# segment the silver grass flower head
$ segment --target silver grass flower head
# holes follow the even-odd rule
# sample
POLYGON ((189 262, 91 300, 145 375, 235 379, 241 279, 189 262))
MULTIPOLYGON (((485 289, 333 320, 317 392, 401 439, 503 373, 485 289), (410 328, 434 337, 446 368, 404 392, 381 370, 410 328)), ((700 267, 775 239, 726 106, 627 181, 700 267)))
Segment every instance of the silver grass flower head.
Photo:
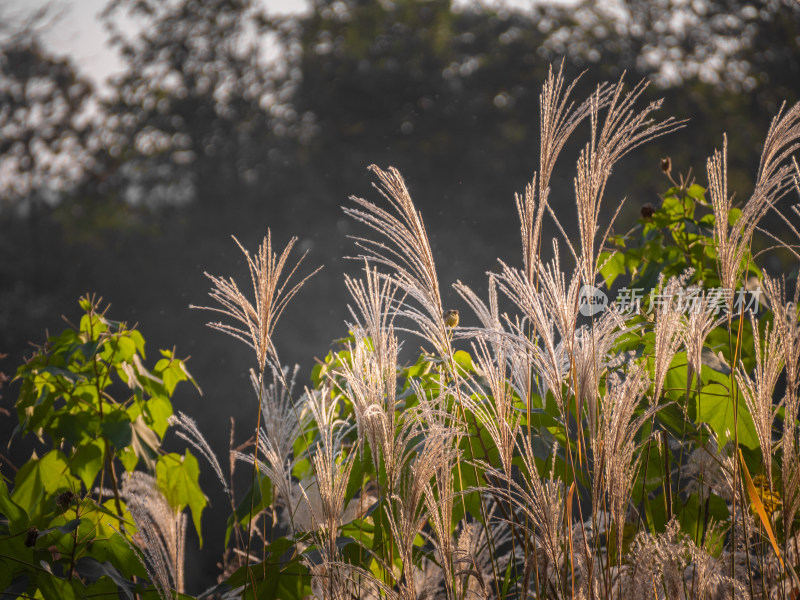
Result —
POLYGON ((534 280, 535 265, 540 243, 543 218, 549 207, 550 179, 557 159, 564 145, 581 121, 591 114, 593 106, 604 106, 611 97, 609 86, 605 83, 599 87, 596 95, 575 106, 570 96, 579 78, 574 79, 564 90, 563 60, 556 74, 551 65, 540 95, 540 153, 539 170, 526 187, 523 195, 514 195, 520 221, 524 270, 530 282, 534 280))
MULTIPOLYGON (((596 239, 599 231, 598 220, 607 182, 614 165, 631 150, 653 139, 683 126, 683 122, 676 121, 671 117, 659 123, 654 122, 650 117, 651 113, 660 108, 662 101, 652 102, 636 113, 635 105, 648 85, 644 80, 638 84, 627 94, 623 94, 624 82, 622 78, 610 88, 600 86, 590 100, 590 113, 591 135, 590 142, 580 151, 574 183, 581 248, 578 253, 568 241, 573 254, 578 262, 584 284, 594 285, 599 266, 596 257, 596 239), (601 125, 600 110, 605 107, 607 111, 601 125)), ((604 246, 612 225, 621 207, 620 203, 599 243, 600 249, 604 246)))
POLYGON ((761 340, 758 324, 753 317, 752 322, 753 337, 756 362, 752 378, 741 365, 736 371, 735 377, 753 421, 760 446, 765 473, 772 489, 772 464, 773 450, 772 437, 773 423, 784 401, 773 404, 773 393, 783 367, 783 348, 778 327, 765 326, 763 344, 761 340))
POLYGON ((773 323, 779 334, 784 355, 787 381, 786 397, 788 414, 797 415, 797 389, 800 384, 800 319, 798 315, 798 304, 800 304, 800 286, 795 285, 795 291, 792 299, 787 301, 785 280, 771 277, 765 272, 763 280, 765 294, 771 310, 774 316, 773 323))
MULTIPOLYGON (((601 416, 596 438, 592 440, 592 447, 595 451, 592 472, 592 498, 593 514, 599 510, 603 497, 607 499, 608 505, 617 526, 621 532, 624 522, 625 508, 630 498, 630 494, 638 469, 640 457, 635 457, 636 443, 636 435, 644 423, 658 408, 655 404, 637 416, 635 412, 650 383, 644 370, 641 366, 635 364, 630 367, 624 379, 616 372, 611 374, 607 379, 606 385, 607 389, 602 401, 601 416)), ((621 545, 622 539, 620 534, 618 541, 621 545)))
POLYGON ((734 225, 729 225, 733 196, 728 194, 727 169, 727 137, 723 137, 723 146, 708 159, 709 192, 715 217, 714 244, 718 259, 718 271, 723 288, 736 289, 742 277, 744 267, 743 260, 749 251, 753 234, 761 220, 789 190, 794 183, 791 165, 798 166, 791 155, 800 147, 800 102, 784 112, 784 105, 773 119, 766 137, 753 192, 742 208, 740 216, 734 225))
POLYGON ((612 349, 620 337, 633 329, 625 326, 624 321, 614 307, 610 307, 589 327, 583 326, 576 331, 573 353, 573 363, 575 370, 575 388, 573 392, 578 398, 581 413, 583 406, 587 406, 588 423, 591 437, 595 437, 598 417, 598 387, 602 376, 608 369, 620 366, 626 357, 613 353, 612 349))
POLYGON ((388 355, 390 344, 398 345, 389 339, 394 337, 394 321, 400 302, 396 297, 398 292, 397 284, 389 277, 381 275, 376 268, 371 268, 366 260, 364 270, 365 278, 356 280, 345 275, 345 283, 355 303, 355 308, 348 306, 354 322, 347 324, 352 331, 362 331, 371 341, 381 371, 395 366, 392 357, 388 355))
POLYGON ((208 294, 219 306, 202 307, 190 306, 220 313, 229 318, 233 323, 209 322, 208 326, 228 334, 246 344, 255 351, 259 370, 263 372, 270 354, 277 364, 277 356, 272 340, 275 325, 287 305, 309 278, 319 271, 321 267, 289 287, 290 281, 305 257, 305 252, 300 258, 284 275, 290 253, 297 240, 296 236, 291 239, 280 254, 272 250, 271 233, 268 229, 267 234, 255 255, 251 255, 234 236, 233 239, 246 258, 250 274, 253 294, 252 301, 243 293, 234 279, 205 274, 212 281, 212 289, 208 294))
POLYGON ((188 443, 193 447, 208 461, 222 485, 225 492, 229 493, 229 488, 221 469, 218 459, 201 432, 197 426, 196 422, 184 413, 179 411, 176 415, 171 415, 168 420, 169 425, 176 428, 176 435, 188 443))
POLYGON ((184 585, 184 547, 186 518, 184 514, 172 508, 152 476, 142 472, 136 471, 126 474, 122 481, 121 496, 124 500, 138 530, 132 539, 144 558, 144 564, 160 595, 166 600, 172 598, 171 587, 181 592, 184 585))
POLYGON ((449 333, 443 317, 444 309, 442 305, 439 283, 432 251, 420 213, 416 210, 403 178, 394 167, 384 171, 373 164, 370 169, 378 177, 378 183, 373 185, 389 204, 389 210, 380 207, 374 203, 358 197, 351 197, 357 208, 345 207, 344 212, 356 220, 368 226, 386 241, 378 241, 362 237, 355 237, 356 244, 366 253, 359 258, 387 267, 394 285, 402 291, 414 304, 405 303, 396 312, 411 321, 415 327, 409 331, 429 341, 439 356, 444 357, 451 353, 449 333))
MULTIPOLYGON (((701 290, 699 302, 684 313, 681 331, 683 343, 686 349, 687 362, 693 372, 700 375, 703 364, 703 353, 706 340, 710 332, 725 321, 724 315, 717 317, 711 309, 713 298, 708 292, 701 290)), ((697 285, 702 289, 702 281, 697 285)))
POLYGON ((472 378, 465 383, 472 392, 464 397, 464 404, 476 417, 489 434, 498 451, 501 464, 506 472, 510 472, 515 448, 515 440, 520 428, 522 414, 514 408, 514 390, 509 380, 507 371, 508 363, 505 352, 499 344, 494 351, 500 350, 499 355, 493 356, 485 340, 479 337, 473 345, 473 363, 476 373, 483 379, 482 383, 472 378), (483 382, 488 388, 488 395, 484 390, 483 382))
POLYGON ((689 269, 680 276, 671 278, 664 285, 663 276, 660 280, 660 302, 656 307, 655 314, 654 347, 653 359, 654 363, 654 405, 659 402, 666 375, 683 338, 684 321, 682 307, 678 303, 679 294, 683 288, 686 280, 691 276, 693 270, 689 269))

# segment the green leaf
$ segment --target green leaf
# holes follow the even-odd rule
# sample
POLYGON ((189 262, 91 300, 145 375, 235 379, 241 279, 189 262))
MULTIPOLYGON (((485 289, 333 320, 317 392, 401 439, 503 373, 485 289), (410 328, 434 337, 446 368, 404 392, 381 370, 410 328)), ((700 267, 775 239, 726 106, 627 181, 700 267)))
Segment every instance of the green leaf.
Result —
POLYGON ((457 365, 467 373, 474 372, 474 368, 471 356, 467 351, 459 350, 454 353, 454 359, 457 365))
POLYGON ((78 446, 92 437, 97 424, 98 419, 96 415, 88 411, 82 410, 81 412, 71 413, 60 411, 53 420, 48 432, 55 437, 64 439, 74 446, 78 446))
POLYGON ((307 566, 300 562, 300 557, 294 557, 287 566, 282 569, 267 568, 267 575, 263 582, 257 585, 255 597, 261 600, 289 600, 306 598, 312 592, 311 585, 311 576, 307 566))
POLYGON ((145 359, 145 341, 143 336, 138 330, 134 329, 129 332, 129 334, 131 339, 134 343, 137 351, 145 359))
POLYGON ((15 534, 25 530, 28 526, 28 515, 24 509, 12 500, 5 482, 0 479, 0 513, 8 520, 10 533, 15 534))
MULTIPOLYGON (((734 439, 735 430, 734 409, 729 390, 717 381, 712 381, 711 383, 703 387, 697 399, 696 412, 698 422, 707 423, 718 437, 718 443, 720 447, 724 446, 728 441, 734 439)), ((738 443, 750 449, 759 449, 759 444, 752 418, 740 393, 738 393, 738 443)))
POLYGON ((692 184, 688 189, 686 193, 690 197, 702 203, 706 202, 705 201, 705 193, 706 189, 701 186, 697 184, 692 184))
POLYGON ((101 355, 107 362, 115 363, 130 362, 136 351, 136 345, 134 341, 128 337, 123 335, 118 335, 105 343, 101 355))
MULTIPOLYGON (((103 319, 96 314, 89 314, 87 311, 87 314, 83 315, 80 322, 79 329, 80 333, 85 335, 87 339, 96 340, 100 335, 108 330, 108 326, 104 319, 103 319)), ((88 311, 90 309, 84 309, 88 311)))
POLYGON ((70 476, 66 457, 58 450, 52 450, 40 459, 33 459, 21 467, 15 477, 15 488, 11 496, 12 500, 18 505, 24 508, 34 521, 43 514, 45 507, 43 502, 47 496, 51 496, 61 491, 77 489, 79 485, 78 481, 70 476))
POLYGON ((161 350, 162 355, 165 357, 158 361, 154 368, 154 372, 161 377, 168 395, 172 395, 177 384, 181 381, 186 381, 190 379, 182 360, 174 358, 172 351, 161 350))
POLYGON ((103 465, 103 444, 100 440, 96 440, 77 448, 70 461, 72 473, 80 478, 87 490, 91 490, 96 477, 103 465))
MULTIPOLYGON (((299 600, 311 594, 311 577, 307 566, 302 563, 302 558, 298 555, 292 556, 295 546, 295 542, 281 536, 266 547, 266 558, 264 563, 250 566, 248 571, 248 567, 242 567, 232 574, 225 582, 226 586, 236 588, 243 586, 246 580, 255 582, 256 590, 249 589, 246 598, 258 598, 258 600, 299 600)), ((338 546, 345 541, 341 539, 336 542, 338 546)))
POLYGON ((130 472, 134 471, 138 463, 139 459, 133 447, 129 446, 116 453, 116 457, 120 460, 125 470, 130 473, 130 472))
POLYGON ((198 483, 199 473, 199 466, 197 460, 187 448, 184 456, 172 452, 159 458, 156 467, 157 483, 170 505, 177 510, 182 510, 186 505, 190 508, 195 527, 202 547, 201 518, 202 512, 207 503, 207 499, 203 493, 198 483))
POLYGON ((146 424, 162 438, 168 428, 168 419, 173 413, 172 405, 169 399, 164 396, 157 395, 148 400, 145 404, 146 424))
POLYGON ((598 260, 599 264, 602 265, 600 272, 607 287, 610 288, 618 277, 624 274, 626 269, 625 264, 625 254, 618 252, 611 254, 607 252, 602 252, 598 260))
POLYGON ((116 410, 105 417, 101 427, 102 435, 112 443, 116 449, 121 449, 131 444, 132 434, 131 422, 128 414, 123 410, 116 410))
POLYGON ((75 580, 66 580, 58 577, 45 571, 39 571, 37 577, 37 583, 42 596, 46 599, 73 600, 78 600, 83 596, 80 592, 81 584, 75 580))
POLYGON ((697 493, 689 495, 685 503, 678 502, 676 515, 681 525, 681 529, 694 539, 696 544, 700 546, 703 535, 703 523, 713 521, 718 523, 727 521, 730 517, 727 505, 723 499, 713 494, 709 495, 707 506, 705 500, 701 503, 697 493), (707 509, 709 517, 704 517, 707 509))
POLYGON ((271 503, 273 498, 272 483, 268 476, 261 477, 259 485, 255 486, 255 498, 253 498, 253 486, 251 486, 241 500, 233 513, 228 517, 225 538, 225 546, 227 547, 230 537, 234 530, 236 521, 242 529, 246 529, 252 515, 256 515, 271 503), (253 510, 251 514, 251 502, 253 510))
MULTIPOLYGON (((88 499, 81 503, 82 524, 79 530, 79 536, 84 539, 90 540, 86 554, 101 563, 110 562, 121 572, 131 576, 146 577, 146 572, 137 555, 121 535, 122 522, 116 512, 116 502, 110 498, 100 505, 88 499)), ((129 514, 125 512, 126 520, 125 526, 128 530, 135 531, 135 527, 129 514)), ((127 508, 122 504, 123 512, 127 508)))
POLYGON ((82 577, 91 580, 98 580, 98 583, 103 580, 110 582, 111 585, 106 585, 102 587, 102 592, 100 589, 94 590, 94 593, 101 593, 106 591, 113 592, 115 598, 119 598, 119 592, 124 593, 126 598, 133 600, 135 593, 135 587, 133 583, 116 569, 113 565, 108 562, 99 562, 95 558, 84 556, 79 559, 75 565, 76 572, 82 577))

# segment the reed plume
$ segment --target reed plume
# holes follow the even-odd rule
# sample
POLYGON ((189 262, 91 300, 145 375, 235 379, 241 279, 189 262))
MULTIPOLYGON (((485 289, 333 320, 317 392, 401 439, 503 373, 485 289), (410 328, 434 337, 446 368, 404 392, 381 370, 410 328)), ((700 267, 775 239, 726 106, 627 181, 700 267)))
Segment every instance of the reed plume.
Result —
POLYGON ((755 368, 752 378, 741 365, 736 371, 735 377, 754 423, 762 454, 762 464, 771 489, 773 484, 772 471, 772 460, 773 454, 772 435, 773 423, 783 402, 773 403, 773 393, 783 366, 782 342, 778 328, 767 324, 764 329, 763 345, 757 322, 753 319, 752 324, 755 358, 755 368))
POLYGON ((782 108, 772 121, 763 148, 756 181, 752 194, 743 207, 736 223, 729 225, 733 196, 728 194, 727 175, 727 136, 723 137, 722 149, 714 152, 707 162, 709 181, 709 192, 715 217, 714 230, 714 244, 717 255, 718 272, 723 288, 735 290, 746 267, 744 261, 748 255, 753 234, 761 220, 789 190, 793 183, 792 168, 788 161, 794 151, 800 147, 800 102, 784 113, 782 108))
POLYGON ((636 436, 642 426, 660 408, 655 404, 637 415, 636 410, 650 384, 643 367, 632 365, 623 379, 617 371, 606 379, 606 392, 602 400, 599 425, 596 437, 591 441, 594 454, 592 486, 592 514, 599 514, 605 497, 617 528, 618 557, 622 555, 622 535, 627 505, 631 500, 633 483, 638 472, 640 456, 636 456, 637 445, 636 436))
POLYGON ((123 480, 121 495, 136 526, 136 531, 132 536, 133 541, 144 559, 143 563, 160 596, 165 600, 173 598, 172 589, 180 593, 184 590, 184 551, 186 516, 180 511, 172 508, 153 477, 143 472, 135 471, 127 474, 123 480))
POLYGON ((654 368, 654 395, 653 400, 654 404, 658 404, 666 377, 668 371, 683 337, 684 319, 683 307, 679 305, 678 299, 686 279, 690 276, 688 272, 678 278, 671 278, 666 284, 660 286, 659 300, 655 309, 654 346, 653 356, 654 368))
POLYGON ((783 400, 784 412, 781 446, 783 451, 781 475, 784 521, 786 525, 786 538, 790 538, 794 519, 800 509, 800 459, 797 448, 796 422, 800 400, 798 392, 798 369, 800 369, 800 322, 797 309, 800 296, 800 287, 796 286, 793 298, 790 302, 786 301, 785 280, 772 278, 765 274, 763 282, 767 298, 774 316, 772 324, 779 336, 786 376, 786 388, 783 400))
POLYGON ((360 258, 387 266, 391 271, 391 276, 397 287, 416 302, 418 306, 411 306, 405 303, 396 312, 412 321, 417 328, 411 331, 429 341, 439 356, 446 357, 451 355, 449 332, 443 317, 444 312, 434 258, 421 216, 414 206, 404 180, 396 168, 390 167, 387 171, 371 164, 370 169, 378 178, 378 183, 373 185, 389 203, 391 211, 386 210, 367 200, 356 197, 350 198, 359 208, 344 207, 344 213, 368 226, 386 239, 387 243, 356 236, 356 244, 367 253, 360 258))
POLYGON ((683 323, 679 330, 686 350, 687 363, 692 372, 696 374, 699 380, 703 364, 703 352, 706 340, 710 332, 725 321, 724 317, 716 315, 713 310, 713 299, 711 294, 704 291, 699 291, 699 296, 684 312, 683 323))
POLYGON ((612 350, 620 338, 634 329, 633 327, 626 327, 622 318, 614 307, 610 307, 598 318, 594 320, 591 327, 583 326, 576 331, 573 353, 573 361, 575 377, 573 393, 578 400, 578 414, 583 414, 583 407, 586 407, 590 438, 596 437, 599 414, 598 391, 602 376, 610 369, 621 365, 624 358, 612 350))
POLYGON ((401 477, 389 504, 384 508, 403 566, 403 570, 397 581, 401 597, 414 598, 416 594, 413 574, 415 539, 431 516, 430 509, 435 509, 439 513, 438 520, 442 537, 438 538, 439 550, 450 553, 445 559, 453 560, 448 544, 444 539, 444 527, 447 522, 448 537, 452 508, 452 494, 450 489, 453 465, 459 460, 460 452, 455 442, 461 433, 453 424, 453 416, 443 410, 442 402, 447 398, 446 394, 441 394, 436 398, 427 401, 424 390, 417 388, 415 392, 421 400, 419 412, 419 421, 427 425, 412 460, 406 461, 401 477), (436 498, 432 493, 431 481, 439 482, 439 493, 445 494, 436 498))
POLYGON ((297 369, 297 367, 289 378, 289 389, 284 384, 289 372, 284 372, 281 376, 273 370, 273 381, 268 385, 252 369, 250 375, 253 389, 260 401, 263 419, 258 432, 258 453, 233 452, 232 457, 250 464, 255 464, 259 471, 270 479, 274 485, 276 501, 281 504, 288 510, 293 530, 294 523, 291 517, 298 501, 293 491, 292 470, 300 458, 294 455, 294 443, 310 423, 313 417, 306 404, 307 396, 302 396, 296 404, 292 399, 292 390, 297 369))
MULTIPOLYGON (((643 81, 638 84, 627 94, 623 94, 624 82, 622 78, 609 89, 600 85, 589 101, 589 112, 591 128, 591 138, 579 155, 574 183, 581 249, 577 253, 567 237, 567 242, 578 263, 583 283, 593 286, 599 267, 595 255, 597 234, 599 230, 598 220, 607 182, 616 163, 630 151, 651 140, 671 132, 682 126, 682 122, 671 117, 659 123, 651 119, 649 115, 661 107, 662 100, 649 103, 647 107, 637 112, 634 106, 649 84, 643 81), (600 111, 605 107, 607 111, 601 125, 600 111)), ((603 247, 611 227, 622 206, 622 201, 613 214, 605 233, 600 238, 599 247, 603 247)))
POLYGON ((476 374, 481 381, 472 378, 467 384, 471 393, 465 396, 465 406, 477 417, 478 421, 486 430, 490 436, 499 456, 501 466, 506 473, 511 473, 515 447, 515 440, 520 431, 521 413, 515 409, 514 391, 507 376, 507 353, 512 349, 500 346, 494 355, 490 351, 485 340, 479 337, 473 345, 473 358, 476 374))
POLYGON ((508 339, 517 346, 517 352, 527 357, 541 377, 540 391, 543 398, 547 390, 552 393, 563 416, 566 410, 562 387, 562 383, 569 369, 577 315, 579 284, 578 270, 574 271, 567 285, 565 274, 560 269, 560 261, 557 247, 554 243, 554 258, 549 264, 537 266, 537 274, 541 283, 541 290, 537 290, 523 273, 502 263, 502 271, 498 276, 499 289, 519 308, 524 318, 520 321, 506 320, 511 332, 508 339), (536 337, 531 340, 528 323, 536 337))
POLYGON ((271 231, 267 234, 255 255, 251 256, 235 237, 233 238, 247 260, 253 291, 253 302, 247 298, 233 278, 226 278, 204 273, 212 281, 212 289, 208 295, 221 306, 190 306, 219 313, 231 319, 233 323, 209 322, 207 326, 228 334, 246 344, 255 351, 259 370, 263 372, 270 355, 279 364, 272 340, 273 332, 279 318, 289 302, 299 291, 309 278, 319 271, 320 267, 290 287, 287 286, 305 257, 306 252, 284 276, 290 252, 297 241, 296 236, 291 239, 280 254, 272 251, 271 231))
MULTIPOLYGON (((525 189, 523 195, 515 194, 515 202, 520 220, 523 255, 523 267, 529 281, 534 281, 534 275, 539 253, 543 218, 549 205, 550 179, 558 157, 566 142, 583 119, 590 115, 593 105, 589 98, 576 107, 570 96, 580 77, 575 78, 564 90, 563 60, 556 74, 551 65, 540 95, 540 147, 539 170, 525 189)), ((604 106, 610 97, 608 84, 598 87, 595 106, 604 106)))
MULTIPOLYGON (((243 342, 255 351, 258 368, 258 382, 259 402, 255 430, 256 446, 252 458, 253 468, 251 484, 255 489, 261 437, 261 425, 263 402, 264 377, 268 362, 283 375, 278 355, 272 340, 273 332, 279 318, 289 302, 299 291, 309 278, 318 272, 321 266, 289 288, 290 281, 305 257, 305 252, 289 271, 284 275, 290 253, 297 240, 294 236, 280 254, 272 250, 271 230, 267 234, 254 257, 235 238, 233 238, 246 258, 250 275, 254 298, 252 303, 240 289, 234 279, 205 274, 212 281, 212 289, 208 295, 221 306, 195 307, 220 313, 231 319, 234 323, 216 322, 207 323, 209 327, 223 332, 243 342)), ((248 521, 247 547, 245 563, 249 564, 251 545, 251 532, 254 519, 248 521)), ((254 507, 255 493, 251 497, 251 513, 254 507)), ((245 592, 249 581, 248 577, 245 584, 245 592)))
POLYGON ((396 397, 398 358, 398 344, 393 327, 396 285, 391 279, 380 276, 377 270, 365 265, 365 280, 356 280, 346 277, 346 284, 356 303, 356 309, 349 307, 355 323, 349 324, 355 340, 350 346, 351 361, 340 364, 338 372, 344 379, 344 393, 352 403, 360 440, 367 440, 376 469, 380 469, 380 458, 383 451, 387 469, 394 474, 396 418, 396 397))
POLYGON ((188 443, 193 447, 208 461, 227 495, 230 492, 228 485, 223 474, 218 459, 203 435, 198 428, 195 421, 185 414, 179 411, 176 415, 171 415, 168 420, 170 426, 176 427, 176 435, 188 443))

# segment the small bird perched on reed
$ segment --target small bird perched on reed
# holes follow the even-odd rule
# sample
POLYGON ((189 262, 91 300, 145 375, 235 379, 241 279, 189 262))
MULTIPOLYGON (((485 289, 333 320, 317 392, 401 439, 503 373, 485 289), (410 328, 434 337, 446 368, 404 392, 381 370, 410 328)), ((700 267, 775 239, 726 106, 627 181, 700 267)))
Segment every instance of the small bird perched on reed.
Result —
POLYGON ((458 310, 451 309, 444 312, 443 316, 446 327, 452 328, 457 327, 460 319, 458 310))

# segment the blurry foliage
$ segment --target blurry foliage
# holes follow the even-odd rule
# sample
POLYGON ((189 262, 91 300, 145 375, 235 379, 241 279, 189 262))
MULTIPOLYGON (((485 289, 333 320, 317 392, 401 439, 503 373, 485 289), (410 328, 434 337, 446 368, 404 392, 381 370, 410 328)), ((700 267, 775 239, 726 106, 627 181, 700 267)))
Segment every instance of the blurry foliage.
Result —
MULTIPOLYGON (((699 126, 710 131, 732 129, 718 125, 731 115, 749 114, 731 141, 732 159, 747 155, 781 101, 797 98, 800 73, 800 10, 792 0, 774 0, 756 6, 727 0, 608 3, 582 2, 573 7, 535 6, 524 12, 476 5, 454 11, 450 0, 378 2, 358 0, 313 0, 308 14, 275 18, 251 0, 177 0, 172 2, 112 0, 101 16, 127 69, 109 82, 111 95, 99 101, 103 110, 91 121, 91 161, 71 161, 74 174, 84 175, 78 201, 92 194, 118 207, 121 201, 153 208, 196 202, 212 210, 252 200, 278 207, 287 171, 341 173, 342 162, 359 167, 387 156, 392 162, 428 165, 431 171, 468 165, 467 173, 505 173, 516 182, 526 179, 537 135, 538 87, 550 63, 565 58, 568 77, 590 67, 580 86, 585 90, 628 69, 650 78, 667 94, 673 113, 696 118, 699 126)), ((6 151, 26 147, 18 129, 3 132, 6 151)), ((668 147, 677 164, 695 164, 701 156, 684 155, 668 147)), ((52 60, 39 54, 26 60, 45 72, 52 60)), ((25 50, 13 36, 3 45, 5 53, 25 50)), ((70 88, 81 103, 91 91, 85 85, 70 88)), ((5 61, 3 81, 21 77, 5 61)), ((88 129, 63 121, 84 139, 88 129)), ((77 83, 83 82, 66 62, 61 65, 77 83)), ((51 73, 43 78, 61 81, 66 75, 51 73)), ((25 195, 44 187, 27 183, 25 195)), ((25 177, 14 177, 17 188, 25 183, 25 177)), ((40 153, 22 161, 31 166, 40 153)), ((4 193, 6 201, 20 198, 4 193)))
POLYGON ((104 105, 109 152, 120 161, 128 188, 128 200, 152 205, 181 204, 194 199, 204 204, 237 202, 242 195, 265 185, 264 172, 274 126, 268 105, 273 87, 273 76, 261 56, 261 41, 253 28, 256 13, 252 2, 240 0, 189 1, 174 3, 113 0, 102 15, 111 34, 111 43, 119 52, 126 65, 126 72, 112 81, 113 96, 104 105), (115 20, 121 14, 140 23, 142 29, 136 36, 128 36, 115 20))
POLYGON ((79 118, 93 90, 87 79, 77 73, 69 59, 53 56, 43 49, 37 39, 14 39, 0 48, 0 180, 0 197, 4 205, 17 204, 19 209, 28 212, 47 201, 55 203, 58 193, 77 179, 89 160, 87 137, 89 129, 79 118))

